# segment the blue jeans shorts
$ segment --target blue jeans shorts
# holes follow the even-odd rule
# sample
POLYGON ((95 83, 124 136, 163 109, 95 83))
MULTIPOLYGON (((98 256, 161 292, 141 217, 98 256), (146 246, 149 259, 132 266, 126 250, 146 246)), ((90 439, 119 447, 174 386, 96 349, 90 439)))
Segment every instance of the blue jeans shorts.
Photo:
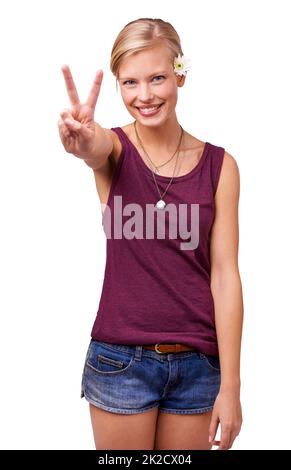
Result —
POLYGON ((107 343, 91 339, 86 357, 82 376, 81 397, 85 397, 88 402, 101 409, 116 413, 125 414, 142 413, 157 407, 162 412, 181 414, 188 414, 205 413, 212 409, 220 387, 220 366, 219 357, 195 351, 186 351, 174 353, 159 353, 154 350, 148 350, 138 345, 124 345, 107 343))

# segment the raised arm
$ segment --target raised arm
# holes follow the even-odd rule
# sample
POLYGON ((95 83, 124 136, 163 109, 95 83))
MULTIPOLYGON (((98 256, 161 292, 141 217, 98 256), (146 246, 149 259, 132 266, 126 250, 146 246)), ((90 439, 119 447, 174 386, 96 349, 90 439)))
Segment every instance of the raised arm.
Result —
POLYGON ((95 108, 100 91, 103 75, 102 69, 97 71, 91 90, 88 96, 87 101, 83 104, 80 102, 76 87, 70 70, 68 66, 64 65, 62 70, 71 105, 71 109, 64 109, 60 114, 61 118, 58 122, 59 134, 64 147, 66 151, 82 159, 94 170, 101 168, 111 153, 113 148, 113 143, 111 131, 102 127, 94 121, 95 108))

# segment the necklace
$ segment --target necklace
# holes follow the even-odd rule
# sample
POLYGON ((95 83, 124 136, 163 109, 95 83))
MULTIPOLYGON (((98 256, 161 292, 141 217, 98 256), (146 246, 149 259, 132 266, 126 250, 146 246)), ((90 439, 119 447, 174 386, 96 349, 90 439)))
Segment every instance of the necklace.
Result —
MULTIPOLYGON (((159 173, 158 168, 160 168, 168 163, 173 159, 176 154, 178 150, 179 144, 178 145, 175 151, 172 156, 172 157, 165 162, 160 165, 156 165, 149 157, 148 155, 148 157, 151 162, 153 165, 155 169, 156 173, 160 175, 160 171, 159 173)), ((141 142, 140 143, 141 145, 141 142)))
POLYGON ((171 161, 174 157, 178 150, 180 143, 181 142, 179 142, 177 147, 171 158, 169 159, 165 162, 159 165, 157 165, 152 161, 147 153, 146 153, 142 143, 139 136, 137 132, 136 125, 136 120, 134 123, 135 132, 137 139, 139 142, 148 159, 154 167, 157 174, 160 175, 160 173, 157 169, 165 165, 171 161))
MULTIPOLYGON (((156 204, 157 209, 163 209, 167 206, 163 198, 172 182, 177 164, 179 156, 180 151, 180 147, 184 132, 184 131, 181 125, 180 124, 181 132, 178 147, 177 146, 178 152, 176 150, 174 154, 177 152, 177 157, 176 160, 174 169, 172 177, 163 194, 161 194, 156 180, 154 172, 152 169, 152 164, 154 165, 152 161, 144 148, 144 147, 138 134, 136 126, 136 122, 135 120, 134 125, 136 136, 145 154, 150 162, 150 166, 155 184, 159 194, 160 198, 160 199, 156 204)), ((172 156, 171 159, 173 158, 172 156)))

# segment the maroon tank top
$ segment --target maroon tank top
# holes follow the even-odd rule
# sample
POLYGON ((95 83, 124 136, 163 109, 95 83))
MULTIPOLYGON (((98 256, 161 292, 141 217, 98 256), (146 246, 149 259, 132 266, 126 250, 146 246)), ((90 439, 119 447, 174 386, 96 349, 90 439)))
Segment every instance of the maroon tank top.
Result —
MULTIPOLYGON (((111 343, 133 345, 142 345, 160 343, 182 343, 193 347, 204 353, 218 355, 218 349, 215 325, 214 305, 210 284, 210 237, 215 215, 214 199, 224 156, 224 148, 206 142, 199 163, 185 175, 174 177, 163 199, 166 203, 165 209, 158 209, 154 206, 160 198, 151 170, 145 163, 137 149, 120 127, 111 128, 118 135, 122 145, 122 150, 113 177, 107 204, 102 217, 102 224, 106 239, 106 262, 102 290, 96 317, 91 333, 92 338, 111 343)), ((155 174, 156 181, 162 195, 172 177, 155 174)))

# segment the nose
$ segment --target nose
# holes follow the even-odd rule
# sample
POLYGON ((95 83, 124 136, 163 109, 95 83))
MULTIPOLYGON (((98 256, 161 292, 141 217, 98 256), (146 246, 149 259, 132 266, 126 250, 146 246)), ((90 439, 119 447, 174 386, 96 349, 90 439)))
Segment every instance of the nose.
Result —
POLYGON ((140 101, 148 102, 152 100, 153 98, 153 94, 151 89, 149 85, 145 83, 146 84, 140 84, 139 91, 139 97, 140 101))

